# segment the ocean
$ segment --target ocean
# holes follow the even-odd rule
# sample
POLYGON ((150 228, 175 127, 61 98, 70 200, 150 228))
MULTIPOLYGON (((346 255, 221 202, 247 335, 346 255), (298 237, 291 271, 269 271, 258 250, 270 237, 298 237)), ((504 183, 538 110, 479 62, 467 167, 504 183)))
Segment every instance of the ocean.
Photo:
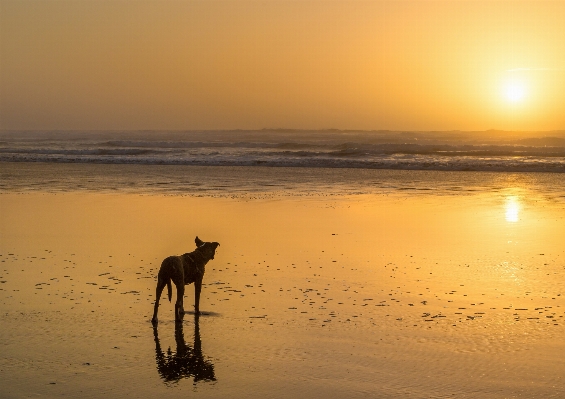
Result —
POLYGON ((539 133, 490 131, 480 132, 412 132, 327 130, 309 131, 276 129, 252 131, 150 131, 98 132, 92 131, 32 132, 5 131, 0 133, 0 162, 43 162, 66 163, 230 166, 248 166, 416 170, 526 172, 565 172, 565 131, 539 133))
POLYGON ((565 201, 565 132, 537 133, 481 132, 470 133, 458 132, 373 132, 264 130, 260 131, 122 132, 5 132, 0 134, 0 192, 35 191, 65 192, 71 191, 118 192, 201 196, 252 197, 376 194, 411 194, 458 195, 482 193, 528 197, 539 196, 552 200, 565 201))

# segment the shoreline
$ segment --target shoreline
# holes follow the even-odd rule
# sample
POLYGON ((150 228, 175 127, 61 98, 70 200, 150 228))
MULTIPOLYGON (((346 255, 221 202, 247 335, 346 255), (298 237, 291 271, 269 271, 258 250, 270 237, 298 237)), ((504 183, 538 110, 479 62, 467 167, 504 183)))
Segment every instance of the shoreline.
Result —
POLYGON ((0 163, 0 194, 15 192, 92 192, 179 195, 199 197, 252 198, 318 197, 333 196, 337 197, 353 195, 430 195, 451 196, 483 194, 490 195, 494 194, 509 195, 515 192, 525 197, 534 196, 561 202, 565 200, 565 174, 555 173, 537 173, 426 171, 328 168, 285 168, 262 166, 217 167, 213 166, 83 164, 35 163, 0 163))
MULTIPOLYGON (((505 159, 496 160, 494 166, 492 161, 485 160, 486 166, 480 165, 481 161, 472 166, 466 165, 457 166, 445 165, 450 159, 438 161, 432 160, 426 161, 421 165, 413 165, 409 163, 398 165, 386 164, 370 161, 326 163, 322 165, 318 165, 305 163, 257 161, 227 162, 218 163, 202 161, 172 161, 168 162, 162 161, 145 161, 85 160, 56 160, 50 161, 42 159, 37 160, 23 159, 6 159, 0 160, 0 164, 41 164, 64 165, 114 165, 171 167, 234 168, 266 168, 297 169, 322 169, 382 171, 426 172, 467 173, 496 173, 519 174, 565 174, 565 165, 547 165, 541 158, 539 166, 523 163, 509 169, 505 162, 512 160, 517 156, 510 156, 505 159), (429 165, 434 163, 438 165, 429 165)), ((549 158, 560 159, 563 155, 556 155, 549 158)))

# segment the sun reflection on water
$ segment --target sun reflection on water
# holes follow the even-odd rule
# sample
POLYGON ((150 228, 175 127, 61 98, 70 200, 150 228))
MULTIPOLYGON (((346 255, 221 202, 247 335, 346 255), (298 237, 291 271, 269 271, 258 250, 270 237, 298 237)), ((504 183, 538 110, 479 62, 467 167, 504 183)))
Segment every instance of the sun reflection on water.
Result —
POLYGON ((510 196, 506 198, 505 209, 505 218, 507 222, 513 223, 518 222, 519 218, 520 205, 519 198, 515 196, 510 196))

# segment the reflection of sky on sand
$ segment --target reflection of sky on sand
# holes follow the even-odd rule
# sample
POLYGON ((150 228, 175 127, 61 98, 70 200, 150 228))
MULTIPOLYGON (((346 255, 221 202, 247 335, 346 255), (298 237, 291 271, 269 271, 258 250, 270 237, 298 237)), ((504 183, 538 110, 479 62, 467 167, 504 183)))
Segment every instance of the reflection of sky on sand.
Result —
POLYGON ((495 266, 498 273, 498 277, 500 280, 500 282, 513 282, 518 284, 523 280, 519 276, 519 272, 521 268, 519 264, 512 262, 504 261, 495 266))
MULTIPOLYGON (((492 190, 465 196, 433 195, 364 196, 244 201, 174 196, 145 196, 76 194, 54 195, 2 195, 3 223, 10 231, 1 240, 0 311, 2 348, 0 395, 13 387, 29 397, 36 393, 80 397, 87 388, 110 397, 188 397, 196 391, 200 399, 224 396, 281 398, 292 396, 335 398, 348 397, 459 397, 481 386, 476 398, 506 397, 564 397, 563 368, 565 322, 563 248, 565 208, 523 182, 513 180, 492 190), (192 231, 228 244, 206 269, 203 308, 219 317, 201 317, 198 326, 186 316, 183 331, 174 324, 174 305, 164 300, 158 338, 149 321, 155 290, 155 274, 164 256, 185 251, 187 235, 192 231), (517 205, 518 223, 506 220, 507 203, 517 205)), ((192 285, 184 299, 192 305, 192 285)))

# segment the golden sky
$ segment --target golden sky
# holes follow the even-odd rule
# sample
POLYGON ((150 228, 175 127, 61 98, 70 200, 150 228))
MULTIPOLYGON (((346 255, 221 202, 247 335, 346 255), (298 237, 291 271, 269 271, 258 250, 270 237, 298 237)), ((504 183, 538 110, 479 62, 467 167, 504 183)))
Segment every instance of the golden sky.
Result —
POLYGON ((550 130, 565 129, 565 1, 381 1, 178 1, 0 0, 0 129, 260 129, 265 127, 415 130, 550 130))

